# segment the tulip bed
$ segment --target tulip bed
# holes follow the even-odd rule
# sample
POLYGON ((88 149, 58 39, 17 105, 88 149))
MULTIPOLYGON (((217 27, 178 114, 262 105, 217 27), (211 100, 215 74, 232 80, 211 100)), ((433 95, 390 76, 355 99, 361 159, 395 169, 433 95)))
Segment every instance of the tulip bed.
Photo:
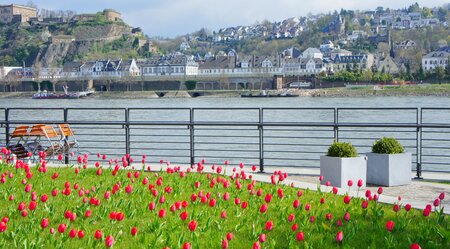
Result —
POLYGON ((443 208, 441 204, 421 210, 410 209, 409 205, 400 202, 395 205, 384 205, 377 202, 378 193, 361 192, 361 198, 351 198, 343 193, 335 194, 332 187, 321 186, 315 191, 300 189, 282 184, 287 175, 278 171, 272 177, 272 185, 251 180, 252 168, 241 165, 235 168, 233 178, 224 174, 233 170, 232 166, 213 166, 200 163, 191 169, 163 165, 164 171, 152 172, 132 170, 127 164, 102 168, 101 157, 96 168, 83 168, 82 164, 52 168, 41 164, 31 168, 19 161, 14 164, 1 163, 0 204, 0 248, 95 248, 100 247, 131 248, 348 248, 446 248, 450 245, 449 218, 441 212, 443 208), (205 167, 212 168, 215 173, 211 174, 202 172, 205 167))

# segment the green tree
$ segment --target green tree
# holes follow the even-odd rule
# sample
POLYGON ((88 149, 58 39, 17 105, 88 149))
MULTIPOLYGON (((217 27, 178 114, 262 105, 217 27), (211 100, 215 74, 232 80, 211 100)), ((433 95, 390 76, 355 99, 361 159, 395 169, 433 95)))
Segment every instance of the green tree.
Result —
POLYGON ((445 70, 442 66, 438 66, 434 69, 434 73, 439 83, 439 85, 444 78, 445 76, 445 70))
POLYGON ((186 85, 187 90, 195 90, 196 88, 197 81, 193 80, 189 80, 185 82, 185 87, 186 85))

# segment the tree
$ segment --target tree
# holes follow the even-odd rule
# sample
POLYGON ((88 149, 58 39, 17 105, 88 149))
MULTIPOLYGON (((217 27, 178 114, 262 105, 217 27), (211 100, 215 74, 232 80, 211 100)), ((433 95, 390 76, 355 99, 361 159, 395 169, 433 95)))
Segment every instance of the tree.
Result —
POLYGON ((418 71, 417 72, 416 76, 417 80, 421 80, 421 81, 425 79, 425 73, 422 66, 420 66, 418 71))
POLYGON ((426 18, 428 18, 432 16, 432 10, 430 8, 424 7, 423 6, 422 12, 422 16, 426 18))
POLYGON ((186 85, 187 90, 195 90, 196 88, 197 81, 193 80, 189 80, 185 82, 185 87, 186 85))
POLYGON ((443 67, 442 66, 438 66, 436 67, 435 67, 434 71, 437 81, 438 79, 439 85, 441 82, 443 78, 444 80, 445 75, 445 71, 443 67))

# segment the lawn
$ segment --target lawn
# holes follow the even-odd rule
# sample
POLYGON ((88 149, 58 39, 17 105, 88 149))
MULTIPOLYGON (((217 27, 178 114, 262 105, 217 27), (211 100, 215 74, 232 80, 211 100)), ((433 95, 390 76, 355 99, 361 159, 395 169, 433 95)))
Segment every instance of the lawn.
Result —
MULTIPOLYGON (((5 248, 160 248, 380 248, 407 248, 416 243, 423 248, 447 248, 450 244, 450 230, 448 217, 433 211, 442 207, 432 207, 426 211, 412 209, 408 211, 407 203, 399 202, 397 206, 379 204, 373 198, 379 193, 367 193, 361 189, 359 198, 344 197, 345 193, 334 194, 331 186, 315 190, 301 189, 281 184, 287 174, 279 173, 273 176, 273 185, 250 180, 252 170, 251 166, 211 166, 206 162, 197 164, 191 171, 163 164, 164 172, 134 171, 125 161, 109 164, 107 160, 95 157, 84 162, 93 165, 97 162, 98 168, 83 169, 82 164, 55 168, 43 166, 30 168, 20 163, 13 165, 1 163, 0 208, 0 247, 5 248), (216 174, 198 173, 203 168, 213 169, 216 174), (225 170, 229 173, 235 170, 234 178, 224 175, 225 170)), ((143 168, 140 162, 132 164, 138 168, 143 168)))

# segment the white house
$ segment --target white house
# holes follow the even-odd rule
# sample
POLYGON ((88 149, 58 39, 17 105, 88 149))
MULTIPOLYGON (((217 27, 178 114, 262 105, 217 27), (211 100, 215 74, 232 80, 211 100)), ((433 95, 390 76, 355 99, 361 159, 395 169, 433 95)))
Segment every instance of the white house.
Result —
POLYGON ((323 59, 323 55, 321 51, 319 49, 315 48, 308 48, 303 52, 301 57, 304 58, 314 58, 323 59))
POLYGON ((316 58, 299 58, 295 59, 287 59, 284 64, 283 67, 283 71, 284 75, 309 75, 318 74, 326 70, 325 65, 322 59, 316 58))
POLYGON ((426 55, 422 58, 422 67, 425 71, 429 71, 433 70, 437 67, 439 66, 445 68, 446 68, 450 59, 450 47, 446 47, 448 48, 432 52, 426 55))
POLYGON ((199 66, 191 57, 184 55, 172 55, 170 56, 157 56, 152 58, 145 62, 140 65, 141 69, 141 75, 146 76, 176 75, 178 76, 183 75, 197 75, 199 66))

